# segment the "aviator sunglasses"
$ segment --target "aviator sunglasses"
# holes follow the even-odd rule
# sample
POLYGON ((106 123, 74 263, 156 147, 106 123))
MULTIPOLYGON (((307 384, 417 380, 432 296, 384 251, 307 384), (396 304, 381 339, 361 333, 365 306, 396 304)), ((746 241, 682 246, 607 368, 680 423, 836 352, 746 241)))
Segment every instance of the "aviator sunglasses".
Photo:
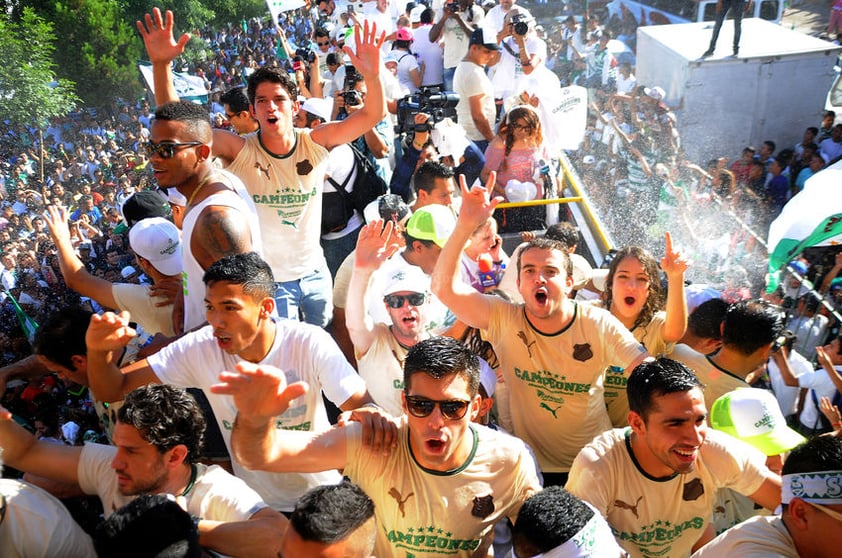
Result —
POLYGON ((174 156, 176 150, 183 147, 196 146, 204 144, 198 141, 184 142, 183 143, 179 142, 163 141, 164 142, 156 143, 150 142, 145 144, 145 149, 148 157, 151 157, 157 153, 159 155, 164 159, 168 159, 174 156))
POLYGON ((424 418, 429 416, 438 404, 441 413, 446 419, 453 420, 458 420, 464 417, 471 401, 459 400, 442 400, 444 401, 433 400, 418 396, 411 396, 405 396, 408 413, 419 418, 424 418))

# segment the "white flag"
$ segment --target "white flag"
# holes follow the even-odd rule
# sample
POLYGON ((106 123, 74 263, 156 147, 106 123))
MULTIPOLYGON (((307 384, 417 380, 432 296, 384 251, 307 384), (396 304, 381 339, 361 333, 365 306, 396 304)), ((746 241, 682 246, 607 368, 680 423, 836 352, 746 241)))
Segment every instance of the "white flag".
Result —
POLYGON ((267 6, 274 23, 278 23, 278 17, 280 13, 297 9, 304 7, 306 5, 304 0, 267 0, 267 6))

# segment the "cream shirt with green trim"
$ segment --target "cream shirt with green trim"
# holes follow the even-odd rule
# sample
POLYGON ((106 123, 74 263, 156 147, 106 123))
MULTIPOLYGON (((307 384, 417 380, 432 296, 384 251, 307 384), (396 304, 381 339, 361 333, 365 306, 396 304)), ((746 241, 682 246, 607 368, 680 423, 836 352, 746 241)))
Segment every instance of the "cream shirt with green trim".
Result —
POLYGON ((643 471, 632 453, 629 440, 631 429, 611 429, 599 436, 583 449, 572 466, 566 488, 570 492, 595 506, 606 518, 619 543, 633 557, 685 558, 691 554, 691 549, 711 521, 717 488, 728 487, 746 496, 755 493, 765 481, 765 456, 752 447, 723 433, 708 429, 706 439, 699 451, 693 472, 655 479, 643 471))
POLYGON ((525 316, 524 307, 491 297, 491 317, 488 330, 483 332, 483 337, 491 342, 500 362, 500 370, 509 389, 510 405, 515 436, 524 440, 534 451, 542 472, 567 472, 579 450, 597 435, 611 427, 605 407, 603 391, 604 371, 610 364, 627 368, 644 350, 631 333, 611 314, 599 308, 577 304, 574 317, 566 328, 548 336, 534 329, 525 316))
POLYGON ((514 522, 522 503, 532 494, 541 489, 533 461, 522 441, 482 426, 471 424, 465 435, 473 437, 473 448, 466 462, 454 471, 442 472, 426 469, 417 463, 409 446, 409 428, 405 417, 398 430, 398 446, 387 456, 373 452, 362 446, 360 425, 352 422, 347 428, 347 464, 344 473, 364 490, 374 502, 377 527, 375 556, 395 558, 430 557, 471 557, 496 522, 507 517, 514 522))

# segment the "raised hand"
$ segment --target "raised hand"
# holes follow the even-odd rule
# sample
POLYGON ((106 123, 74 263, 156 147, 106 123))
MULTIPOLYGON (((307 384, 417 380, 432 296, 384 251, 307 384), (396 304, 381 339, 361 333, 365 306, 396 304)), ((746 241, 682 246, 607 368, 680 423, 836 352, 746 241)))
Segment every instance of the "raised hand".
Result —
POLYGON ((62 206, 48 205, 43 215, 44 220, 52 236, 54 243, 58 244, 61 242, 65 242, 69 245, 71 241, 70 234, 69 216, 67 210, 62 206))
POLYGON ((467 221, 471 223, 476 227, 486 222, 492 215, 497 205, 505 200, 502 196, 491 197, 490 193, 493 192, 496 181, 496 172, 492 171, 487 180, 485 186, 474 186, 469 189, 464 175, 459 175, 459 181, 462 198, 462 203, 459 218, 460 221, 467 221))
POLYGON ((86 346, 89 351, 98 351, 102 352, 113 351, 121 351, 138 333, 129 326, 129 314, 126 310, 118 314, 109 311, 101 315, 93 314, 86 333, 86 346))
POLYGON ((384 220, 376 220, 362 227, 357 242, 354 263, 354 267, 360 269, 368 269, 372 271, 377 269, 400 248, 394 236, 394 224, 391 220, 384 225, 384 220))
POLYGON ((182 54, 186 45, 190 38, 188 33, 182 34, 176 43, 173 32, 174 20, 172 11, 168 10, 164 19, 159 8, 154 7, 151 14, 146 14, 143 21, 137 21, 136 25, 142 37, 149 58, 152 63, 170 63, 178 56, 182 54))
POLYGON ((689 266, 689 263, 676 248, 674 249, 670 232, 665 233, 665 254, 661 261, 661 267, 668 277, 683 275, 689 266))
POLYGON ((309 388, 305 382, 298 382, 287 385, 284 373, 278 368, 267 365, 259 365, 243 361, 236 365, 236 372, 224 371, 219 374, 220 383, 211 386, 211 392, 233 396, 235 404, 241 417, 245 417, 251 420, 265 420, 283 414, 289 407, 291 401, 305 394, 309 388))
POLYGON ((361 28, 358 24, 354 30, 355 48, 355 52, 348 46, 343 47, 344 51, 348 56, 352 65, 365 77, 378 75, 381 67, 380 54, 380 49, 385 39, 385 31, 379 33, 375 24, 366 20, 361 28))

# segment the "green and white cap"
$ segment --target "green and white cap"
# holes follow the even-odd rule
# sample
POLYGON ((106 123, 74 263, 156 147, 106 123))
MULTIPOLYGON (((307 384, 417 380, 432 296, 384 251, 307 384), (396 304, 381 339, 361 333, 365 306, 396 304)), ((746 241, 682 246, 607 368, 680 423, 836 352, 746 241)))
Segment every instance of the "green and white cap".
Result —
POLYGON ((717 399, 712 406, 710 419, 712 427, 748 443, 768 456, 783 453, 804 442, 805 438, 787 426, 777 401, 772 393, 766 390, 754 388, 740 388, 724 395, 717 399))

